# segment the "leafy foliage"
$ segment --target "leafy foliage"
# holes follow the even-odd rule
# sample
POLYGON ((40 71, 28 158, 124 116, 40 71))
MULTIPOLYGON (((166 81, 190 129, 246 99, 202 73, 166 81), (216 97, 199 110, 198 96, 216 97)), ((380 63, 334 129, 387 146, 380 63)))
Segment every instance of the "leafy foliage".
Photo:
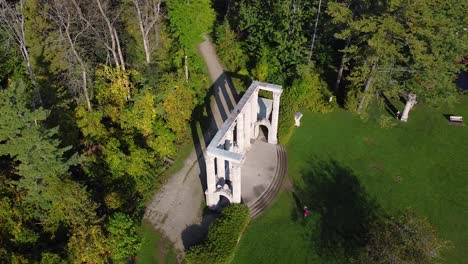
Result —
POLYGON ((234 256, 234 252, 241 235, 247 226, 250 218, 249 211, 246 205, 237 204, 233 204, 223 210, 221 217, 217 219, 211 225, 209 230, 208 237, 204 244, 192 247, 188 253, 185 260, 188 263, 231 263, 234 256))
POLYGON ((244 53, 237 35, 236 35, 234 31, 230 28, 228 20, 224 20, 222 24, 217 27, 216 31, 217 55, 221 58, 226 70, 236 72, 246 67, 247 57, 244 53))
POLYGON ((112 258, 115 263, 127 263, 128 260, 132 255, 133 257, 140 246, 141 242, 138 236, 135 225, 131 218, 125 214, 119 213, 115 213, 111 218, 109 222, 108 231, 110 234, 110 238, 109 242, 111 250, 112 258))
MULTIPOLYGON (((0 177, 2 185, 0 189, 3 195, 0 204, 2 214, 0 219, 2 236, 0 243, 10 250, 12 261, 15 257, 14 248, 34 248, 28 251, 33 254, 39 245, 40 235, 43 231, 55 235, 61 226, 70 230, 72 235, 69 244, 70 257, 75 260, 74 254, 84 255, 89 254, 88 248, 81 246, 85 244, 92 246, 89 236, 98 241, 103 239, 100 226, 96 225, 94 231, 89 229, 87 225, 99 223, 95 214, 96 205, 89 199, 86 190, 76 182, 71 180, 69 172, 70 166, 76 164, 77 160, 75 155, 65 155, 70 148, 60 148, 58 140, 54 139, 57 133, 57 129, 47 129, 42 125, 47 116, 47 112, 41 109, 32 111, 27 108, 28 98, 25 93, 25 85, 21 82, 16 82, 6 90, 0 90, 1 95, 0 110, 3 113, 0 118, 0 155, 4 172, 0 177), (96 232, 92 236, 91 231, 96 232)), ((104 258, 106 249, 102 249, 98 255, 94 254, 90 259, 97 261, 104 258)), ((48 258, 59 260, 52 256, 44 256, 48 258)))
POLYGON ((174 35, 178 40, 184 49, 193 50, 197 44, 203 41, 203 34, 211 31, 215 17, 214 11, 211 7, 210 1, 206 0, 193 0, 189 1, 181 0, 171 0, 167 2, 168 8, 168 14, 171 28, 174 35))

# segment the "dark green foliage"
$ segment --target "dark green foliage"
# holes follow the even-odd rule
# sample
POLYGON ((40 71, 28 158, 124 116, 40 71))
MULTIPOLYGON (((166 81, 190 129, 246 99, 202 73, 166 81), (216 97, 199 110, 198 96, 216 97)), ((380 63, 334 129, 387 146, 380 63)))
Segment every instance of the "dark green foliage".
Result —
POLYGON ((238 38, 234 31, 230 28, 229 23, 226 19, 222 24, 218 26, 215 32, 216 34, 217 54, 220 58, 226 71, 236 72, 246 67, 247 57, 242 50, 241 43, 238 38))
POLYGON ((461 29, 465 15, 462 10, 467 8, 466 3, 432 0, 430 1, 405 1, 375 2, 377 6, 366 5, 366 1, 349 4, 329 2, 327 12, 331 18, 331 22, 340 27, 335 33, 336 38, 345 42, 349 41, 349 48, 340 52, 347 54, 346 65, 347 72, 345 76, 347 83, 348 109, 356 110, 357 101, 362 98, 364 86, 371 77, 370 88, 365 94, 372 94, 376 90, 386 90, 390 96, 396 97, 403 91, 416 93, 423 100, 437 106, 447 102, 452 103, 456 100, 457 91, 453 80, 462 66, 459 62, 466 53, 467 34, 461 29), (375 71, 370 69, 376 64, 375 71))
POLYGON ((140 246, 141 242, 138 236, 135 224, 130 217, 121 213, 117 213, 112 215, 108 225, 107 230, 110 234, 109 241, 112 258, 115 263, 127 263, 130 258, 135 255, 140 246))
POLYGON ((207 239, 203 244, 192 247, 187 254, 185 261, 188 263, 211 263, 215 264, 220 263, 231 263, 234 257, 234 253, 241 236, 248 224, 250 219, 249 211, 246 205, 238 204, 233 204, 223 210, 221 217, 217 219, 210 226, 207 239))
MULTIPOLYGON (((0 246, 5 247, 13 262, 16 257, 28 259, 38 259, 41 254, 40 248, 42 244, 53 243, 68 243, 62 234, 66 230, 72 235, 68 245, 70 256, 79 253, 78 259, 95 259, 98 263, 106 251, 105 246, 100 245, 102 237, 98 231, 100 227, 96 227, 96 233, 89 238, 88 226, 98 223, 95 213, 96 205, 90 200, 84 187, 70 178, 69 167, 78 163, 74 154, 67 160, 65 153, 71 148, 60 148, 59 141, 55 139, 58 129, 46 129, 43 122, 47 116, 47 112, 41 109, 31 111, 28 107, 30 99, 25 92, 25 85, 19 81, 1 92, 0 111, 0 156, 2 171, 0 178, 2 198, 0 202, 0 231, 2 235, 0 239, 0 246), (73 246, 73 245, 87 243, 87 248, 73 246)), ((60 261, 57 255, 42 255, 43 261, 60 261)), ((69 261, 76 262, 75 258, 71 257, 69 261)))
POLYGON ((21 66, 21 60, 20 55, 13 45, 11 38, 4 30, 0 28, 0 48, 0 65, 0 87, 6 87, 8 82, 8 78, 14 75, 21 75, 23 70, 21 66))
MULTIPOLYGON (((273 75, 278 74, 285 78, 284 74, 288 71, 291 66, 306 63, 308 50, 307 37, 310 33, 308 30, 308 24, 311 20, 313 11, 308 1, 239 1, 232 4, 231 9, 228 14, 235 31, 240 31, 242 38, 246 43, 245 48, 249 55, 254 57, 253 63, 260 61, 265 54, 263 53, 268 53, 268 59, 279 60, 275 65, 270 65, 273 61, 268 61, 269 66, 274 67, 268 71, 273 75)), ((277 81, 282 82, 283 80, 278 79, 277 81)))

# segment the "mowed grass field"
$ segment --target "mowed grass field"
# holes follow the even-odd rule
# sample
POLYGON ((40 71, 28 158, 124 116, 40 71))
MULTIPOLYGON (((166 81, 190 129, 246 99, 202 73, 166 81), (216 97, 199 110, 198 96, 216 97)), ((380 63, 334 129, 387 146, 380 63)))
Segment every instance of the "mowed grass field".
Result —
MULTIPOLYGON (((468 121, 468 96, 460 98, 460 104, 434 109, 419 103, 413 108, 407 123, 397 122, 396 126, 385 130, 379 126, 379 118, 385 111, 374 108, 368 120, 364 121, 354 114, 340 110, 327 114, 305 113, 300 128, 296 128, 287 146, 288 156, 288 177, 295 187, 283 190, 272 207, 257 219, 251 223, 239 244, 234 263, 346 263, 348 258, 360 245, 369 215, 375 212, 394 214, 409 207, 419 215, 427 218, 437 231, 440 238, 451 241, 451 248, 444 251, 442 263, 465 263, 468 259, 468 126, 450 126, 444 114, 463 115, 468 121), (311 216, 304 220, 301 215, 301 209, 304 204, 311 208, 311 216)), ((402 109, 402 103, 397 104, 402 109)))

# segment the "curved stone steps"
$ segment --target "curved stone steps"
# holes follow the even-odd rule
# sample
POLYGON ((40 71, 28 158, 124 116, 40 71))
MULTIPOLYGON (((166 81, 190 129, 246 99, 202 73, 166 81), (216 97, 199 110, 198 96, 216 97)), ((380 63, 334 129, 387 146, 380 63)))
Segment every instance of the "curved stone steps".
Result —
POLYGON ((264 210, 270 206, 280 189, 282 185, 284 178, 287 173, 287 157, 285 147, 278 145, 277 148, 277 167, 275 173, 274 179, 263 193, 259 197, 259 198, 252 203, 247 205, 249 207, 250 213, 251 218, 253 219, 259 216, 264 210))

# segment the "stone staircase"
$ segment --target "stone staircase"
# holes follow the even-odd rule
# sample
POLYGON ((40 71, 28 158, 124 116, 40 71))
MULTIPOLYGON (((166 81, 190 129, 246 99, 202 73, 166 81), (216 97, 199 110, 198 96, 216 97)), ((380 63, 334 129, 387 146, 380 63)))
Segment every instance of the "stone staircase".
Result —
POLYGON ((282 185, 284 179, 287 173, 287 157, 285 148, 281 145, 277 145, 277 166, 274 178, 270 184, 265 190, 259 197, 258 199, 248 204, 247 205, 250 211, 250 215, 252 219, 257 217, 266 209, 270 206, 280 189, 282 185))

